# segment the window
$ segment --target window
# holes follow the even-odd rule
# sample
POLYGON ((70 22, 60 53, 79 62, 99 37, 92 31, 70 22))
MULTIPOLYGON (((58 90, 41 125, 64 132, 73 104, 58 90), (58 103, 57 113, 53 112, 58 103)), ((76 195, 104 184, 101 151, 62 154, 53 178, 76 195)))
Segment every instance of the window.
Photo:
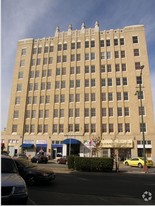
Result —
POLYGON ((64 117, 64 109, 60 109, 60 116, 61 118, 64 117))
POLYGON ((140 62, 135 62, 135 68, 136 70, 140 69, 141 65, 140 62))
POLYGON ((129 107, 125 107, 124 110, 124 114, 125 116, 129 116, 129 107))
POLYGON ((95 65, 91 65, 91 73, 95 73, 95 65))
POLYGON ((35 59, 32 59, 31 62, 31 66, 35 66, 35 59))
POLYGON ((80 74, 80 66, 77 66, 76 69, 76 74, 80 74))
POLYGON ((33 97, 29 96, 27 98, 27 104, 31 104, 32 102, 32 98, 33 97))
POLYGON ((77 42, 77 49, 81 48, 81 42, 77 42))
POLYGON ((123 86, 124 86, 128 85, 127 78, 128 77, 123 77, 123 86))
POLYGON ((26 110, 26 118, 30 118, 30 110, 26 110))
POLYGON ((142 105, 142 107, 139 107, 139 115, 145 115, 145 109, 142 105))
POLYGON ((80 80, 76 80, 76 88, 80 87, 80 80))
POLYGON ((91 108, 91 117, 95 117, 96 115, 96 109, 95 108, 91 108))
POLYGON ((115 51, 115 58, 119 58, 119 51, 115 51))
POLYGON ((109 117, 113 116, 113 108, 110 108, 108 109, 109 113, 109 117))
POLYGON ((118 72, 120 71, 120 65, 119 64, 115 64, 115 71, 118 72))
POLYGON ((117 92, 117 101, 120 101, 122 99, 121 96, 121 92, 117 92))
POLYGON ((62 49, 62 44, 58 44, 58 51, 61 51, 62 49))
POLYGON ((47 63, 47 58, 44 58, 43 61, 43 65, 46 65, 47 63))
POLYGON ((140 132, 146 132, 146 124, 145 123, 141 124, 143 123, 140 123, 140 132))
POLYGON ((85 87, 89 87, 89 79, 85 79, 85 87))
POLYGON ((13 125, 12 128, 12 132, 17 132, 17 125, 13 125))
POLYGON ((37 96, 33 96, 33 104, 37 104, 37 96))
POLYGON ((113 133, 114 131, 113 124, 109 124, 109 133, 113 133))
POLYGON ((50 95, 48 95, 47 94, 45 103, 50 103, 50 95))
MULTIPOLYGON (((49 57, 49 64, 52 64, 53 60, 53 58, 51 57, 49 57)), ((60 61, 61 63, 61 59, 60 57, 60 61)))
POLYGON ((46 77, 46 70, 42 70, 42 77, 46 77))
POLYGON ((36 125, 32 124, 30 126, 30 133, 34 133, 35 131, 35 126, 36 125))
POLYGON ((30 117, 35 118, 36 118, 36 110, 32 110, 32 116, 30 117))
POLYGON ((48 53, 48 46, 45 46, 44 51, 44 53, 48 53))
POLYGON ((33 48, 33 49, 32 53, 35 54, 37 53, 37 48, 33 48))
POLYGON ((112 78, 108 78, 108 86, 112 86, 112 78))
POLYGON ((60 83, 61 82, 57 81, 55 83, 55 89, 59 89, 60 87, 60 83))
POLYGON ((76 60, 79 61, 81 60, 81 54, 77 54, 76 56, 76 60))
POLYGON ((107 52, 107 59, 111 59, 111 52, 107 52))
POLYGON ((64 43, 63 46, 63 50, 67 50, 67 43, 64 43))
POLYGON ((17 88, 16 91, 22 91, 22 84, 17 84, 17 88))
POLYGON ((110 46, 110 39, 107 39, 106 42, 106 46, 110 46))
POLYGON ((85 48, 89 48, 89 41, 85 41, 85 48))
POLYGON ((71 45, 71 49, 75 49, 75 42, 72 42, 71 45))
POLYGON ((95 47, 95 41, 93 40, 91 40, 91 47, 95 47))
POLYGON ((124 132, 123 131, 123 125, 124 124, 120 123, 118 125, 118 133, 124 132))
POLYGON ((74 102, 74 94, 69 94, 69 102, 74 102))
POLYGON ((37 60, 36 64, 37 66, 40 65, 41 61, 40 57, 39 59, 38 57, 37 60))
POLYGON ((53 117, 55 118, 58 117, 58 109, 54 109, 53 117))
POLYGON ((53 133, 57 133, 57 124, 53 124, 53 133))
POLYGON ((62 69, 62 75, 66 75, 66 68, 64 66, 62 69))
POLYGON ((64 125, 63 124, 59 124, 59 133, 63 133, 64 131, 64 125))
POLYGON ((42 133, 42 125, 40 123, 38 126, 38 133, 42 133))
POLYGON ((20 60, 20 67, 25 66, 25 60, 20 60))
POLYGON ((105 59, 105 52, 101 52, 101 59, 105 59))
POLYGON ((60 63, 61 61, 61 56, 57 56, 57 63, 60 63))
POLYGON ((102 124, 102 133, 106 133, 107 131, 107 125, 106 124, 102 124))
POLYGON ((85 108, 84 113, 85 111, 85 117, 89 117, 89 108, 85 108))
POLYGON ((133 43, 138 43, 138 36, 133 36, 132 39, 133 43))
POLYGON ((122 71, 126 71, 126 64, 122 64, 122 71))
POLYGON ((96 94, 95 93, 91 93, 91 101, 96 101, 96 94))
POLYGON ((102 101, 106 101, 106 93, 102 93, 101 96, 102 94, 101 99, 102 97, 102 101))
POLYGON ((56 68, 56 74, 57 76, 60 75, 60 68, 56 68))
POLYGON ((85 93, 85 101, 89 101, 89 93, 85 93))
POLYGON ((85 73, 89 73, 89 66, 85 66, 85 73))
POLYGON ((60 97, 60 102, 63 103, 65 102, 65 94, 61 94, 60 97))
POLYGON ((39 47, 38 49, 38 53, 39 55, 42 51, 42 47, 39 47))
POLYGON ((48 78, 50 76, 52 76, 52 70, 50 69, 47 70, 47 74, 48 78))
POLYGON ((40 96, 40 104, 44 104, 44 96, 40 96))
POLYGON ((130 124, 129 123, 125 123, 125 132, 130 132, 130 124))
POLYGON ((134 56, 139 56, 139 49, 134 49, 134 56))
POLYGON ((33 89, 33 84, 31 83, 29 83, 29 88, 28 86, 29 91, 32 91, 33 89))
POLYGON ((125 92, 123 93, 124 97, 124 101, 127 100, 128 100, 128 92, 125 92))
POLYGON ((45 82, 42 82, 41 85, 41 90, 45 90, 45 82))
POLYGON ((105 117, 106 115, 106 108, 102 108, 102 117, 105 117))
POLYGON ((89 60, 89 53, 85 53, 85 60, 89 60))
POLYGON ((91 79, 91 87, 95 87, 95 79, 91 79))
POLYGON ((136 83, 138 84, 142 84, 142 77, 141 76, 137 76, 136 79, 136 83))
POLYGON ((73 117, 73 109, 69 109, 69 117, 73 117))
POLYGON ((107 67, 107 72, 111 72, 112 71, 111 64, 108 64, 107 67))
POLYGON ((45 124, 44 127, 43 131, 44 133, 48 133, 48 124, 45 124))
POLYGON ((108 101, 113 101, 113 93, 109 92, 111 93, 108 93, 108 101))
POLYGON ((105 79, 101 79, 101 86, 106 86, 106 79, 104 78, 105 79))
POLYGON ((71 54, 71 61, 75 61, 75 54, 71 54))
POLYGON ((70 80, 70 88, 74 88, 74 80, 70 80))
POLYGON ((117 109, 117 114, 118 116, 122 116, 122 109, 123 108, 119 107, 117 109))
POLYGON ((80 94, 76 94, 75 97, 75 102, 80 102, 80 94))
POLYGON ((49 110, 45 110, 45 118, 48 118, 49 116, 49 110))
POLYGON ((43 118, 43 110, 39 110, 39 118, 43 118))
POLYGON ((26 55, 26 48, 23 48, 21 52, 21 55, 26 55))
POLYGON ((71 67, 70 70, 70 74, 74 74, 74 67, 71 67))
POLYGON ((16 110, 15 109, 13 117, 16 118, 20 117, 19 116, 19 112, 20 111, 16 110))
POLYGON ((23 78, 23 72, 21 70, 18 74, 18 79, 23 78))
POLYGON ((34 89, 35 91, 38 90, 38 83, 34 83, 34 89))
POLYGON ((61 87, 62 89, 65 88, 65 80, 61 81, 61 87))
POLYGON ((114 39, 114 46, 117 46, 118 44, 118 39, 114 39))
POLYGON ((55 95, 54 97, 54 101, 55 103, 59 103, 59 95, 55 95))
POLYGON ((20 97, 19 96, 15 98, 15 104, 20 104, 20 97))
POLYGON ((95 60, 95 53, 93 52, 91 52, 91 60, 95 60))
POLYGON ((84 132, 87 133, 89 132, 89 124, 84 124, 84 132))
POLYGON ((139 92, 141 91, 138 91, 138 99, 144 99, 143 91, 139 92))
POLYGON ((73 132, 73 124, 69 124, 68 126, 68 130, 69 132, 73 132))
POLYGON ((34 77, 34 71, 30 71, 29 77, 32 78, 34 77))
POLYGON ((91 133, 95 133, 96 131, 96 124, 91 124, 91 133))
POLYGON ((125 58, 125 51, 121 51, 121 58, 125 58))
POLYGON ((25 125, 25 133, 28 133, 29 131, 29 125, 25 125))
POLYGON ((67 62, 67 56, 65 55, 63 55, 63 62, 67 62))
POLYGON ((120 45, 124 45, 124 38, 120 38, 120 45))
POLYGON ((75 110, 75 117, 80 117, 80 110, 81 109, 77 108, 75 110))
POLYGON ((100 47, 104 47, 104 40, 100 40, 100 47))
POLYGON ((120 78, 116 78, 116 86, 120 86, 121 84, 121 79, 120 78))
POLYGON ((54 46, 50 46, 49 50, 51 51, 49 52, 53 52, 54 50, 54 46))
POLYGON ((75 132, 79 132, 80 130, 80 125, 79 124, 75 124, 75 132))

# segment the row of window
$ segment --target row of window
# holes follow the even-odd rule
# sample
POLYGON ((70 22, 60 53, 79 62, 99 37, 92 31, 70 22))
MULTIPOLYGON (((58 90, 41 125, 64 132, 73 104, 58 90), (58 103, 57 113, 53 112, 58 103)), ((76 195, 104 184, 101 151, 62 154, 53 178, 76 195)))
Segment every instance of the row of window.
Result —
MULTIPOLYGON (((101 116, 104 117, 114 117, 114 108, 112 107, 108 107, 110 108, 102 108, 101 112, 101 116)), ((130 116, 130 112, 129 107, 123 107, 125 108, 119 107, 117 109, 117 117, 130 116)), ((84 111, 84 117, 96 117, 96 108, 85 108, 84 111)), ((54 109, 53 116, 53 118, 58 118, 65 117, 65 109, 54 109)), ((68 116, 71 117, 80 117, 80 109, 78 108, 74 109, 70 108, 68 112, 68 116)), ((40 109, 38 112, 38 118, 49 118, 49 111, 48 109, 42 110, 44 109, 40 109)), ((28 118, 36 118, 37 116, 37 111, 35 110, 26 110, 26 114, 25 117, 28 118)), ((145 115, 145 111, 144 107, 139 107, 139 115, 145 115)), ((19 110, 15 110, 14 113, 14 118, 19 118, 19 110)))
MULTIPOLYGON (((123 45, 125 44, 124 39, 122 36, 120 39, 115 38, 113 41, 114 46, 123 45)), ((104 47, 106 45, 107 47, 111 46, 111 43, 110 39, 106 39, 108 40, 100 40, 100 47, 104 47)), ((91 40, 91 41, 86 40, 85 43, 85 48, 86 48, 93 47, 91 48, 95 47, 95 40, 91 40)), ((57 46, 57 49, 58 51, 67 50, 67 45, 68 47, 67 43, 61 44, 60 42, 57 46)), ((77 49, 81 48, 81 42, 72 42, 71 45, 71 49, 76 49, 77 47, 77 49)), ((45 46, 44 49, 44 53, 53 52, 54 50, 54 46, 50 45, 52 46, 45 46)), ((41 54, 43 50, 43 48, 41 47, 37 47, 39 48, 34 47, 32 53, 34 54, 38 54, 36 53, 41 54)), ((133 36, 132 38, 132 42, 134 43, 138 43, 138 38, 137 36, 133 36)), ((21 52, 21 55, 26 55, 26 48, 23 48, 21 52)))
MULTIPOLYGON (((126 124, 120 123, 118 123, 117 128, 117 132, 120 133, 124 133, 122 132, 128 133, 126 132, 131 132, 130 123, 124 123, 126 124)), ((102 123, 102 133, 114 133, 116 129, 116 127, 114 130, 114 124, 112 123, 108 124, 104 123, 103 125, 102 123)), ((84 133, 96 133, 96 124, 94 123, 90 124, 84 124, 84 133)), ((64 133, 64 124, 53 124, 53 129, 52 133, 64 133)), ((50 132, 48 131, 49 129, 48 124, 43 124, 45 125, 39 124, 38 123, 37 132, 38 133, 46 133, 50 132)), ((81 128, 80 129, 80 124, 68 124, 68 132, 80 132, 81 128)), ((25 133, 35 133, 35 125, 33 124, 29 125, 25 125, 25 133)), ((140 123, 140 131, 141 133, 144 129, 144 132, 146 132, 146 124, 144 123, 140 123)), ((17 125, 13 125, 12 128, 12 132, 17 132, 17 125)))
MULTIPOLYGON (((100 55, 100 59, 103 60, 108 59, 112 59, 112 52, 108 51, 109 52, 101 52, 100 55)), ((126 56, 126 54, 124 50, 122 51, 115 51, 114 54, 114 58, 125 58, 126 56)), ((92 53, 85 53, 85 60, 95 60, 96 58, 95 52, 90 52, 92 53)), ((70 59, 71 62, 77 61, 81 61, 81 54, 71 54, 70 59)), ((43 59, 39 58, 36 58, 38 59, 32 59, 31 62, 31 66, 38 66, 42 64, 41 60, 43 59)), ((61 56, 57 56, 57 63, 66 62, 67 62, 67 55, 63 55, 61 56)), ((48 57, 50 58, 44 57, 43 60, 43 65, 50 64, 54 63, 53 62, 53 57, 48 57)), ((133 50, 134 56, 139 56, 140 54, 139 49, 135 49, 133 50)), ((20 61, 20 67, 25 66, 25 60, 23 59, 21 60, 20 61)))

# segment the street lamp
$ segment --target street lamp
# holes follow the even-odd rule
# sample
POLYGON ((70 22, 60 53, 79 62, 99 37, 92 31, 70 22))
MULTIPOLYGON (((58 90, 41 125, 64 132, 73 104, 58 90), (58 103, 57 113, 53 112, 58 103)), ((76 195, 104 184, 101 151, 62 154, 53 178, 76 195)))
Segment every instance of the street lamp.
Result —
POLYGON ((146 173, 148 169, 146 163, 146 153, 145 144, 145 140, 144 125, 143 111, 142 98, 142 73, 144 66, 143 64, 140 68, 140 75, 139 90, 140 105, 141 118, 141 122, 142 126, 141 125, 142 130, 142 134, 143 146, 143 150, 144 164, 144 172, 146 173))

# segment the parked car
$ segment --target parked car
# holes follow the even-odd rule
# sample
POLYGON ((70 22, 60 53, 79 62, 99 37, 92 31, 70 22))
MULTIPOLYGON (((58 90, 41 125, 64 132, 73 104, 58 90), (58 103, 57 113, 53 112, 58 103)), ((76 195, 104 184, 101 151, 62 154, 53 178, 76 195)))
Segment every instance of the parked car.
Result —
MULTIPOLYGON (((142 157, 136 157, 134 158, 125 160, 123 163, 124 164, 127 166, 133 166, 141 168, 144 166, 144 158, 142 157)), ((146 164, 148 167, 152 167, 153 165, 153 161, 151 160, 146 160, 146 164)))
POLYGON ((27 155, 23 153, 24 154, 17 154, 13 157, 20 158, 28 159, 27 155))
POLYGON ((32 185, 46 182, 47 183, 51 183, 55 178, 56 177, 54 172, 50 169, 40 168, 31 163, 30 161, 22 158, 16 158, 14 159, 18 169, 19 173, 24 179, 28 185, 32 185))
POLYGON ((58 159, 57 158, 57 163, 60 164, 67 164, 68 162, 68 161, 67 157, 64 156, 62 157, 58 159))
POLYGON ((27 203, 28 195, 26 184, 23 178, 19 175, 18 170, 14 161, 11 157, 5 155, 1 155, 1 200, 2 204, 6 204, 8 205, 12 204, 16 205, 17 204, 22 205, 27 203))
POLYGON ((35 156, 31 158, 31 162, 34 163, 47 163, 48 161, 48 160, 47 156, 42 155, 38 154, 40 155, 35 155, 35 156))

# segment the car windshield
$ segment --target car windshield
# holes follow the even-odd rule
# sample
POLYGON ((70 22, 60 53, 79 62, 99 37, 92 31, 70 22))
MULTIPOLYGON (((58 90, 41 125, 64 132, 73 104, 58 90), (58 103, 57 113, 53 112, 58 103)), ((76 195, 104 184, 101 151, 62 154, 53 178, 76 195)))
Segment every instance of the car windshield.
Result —
POLYGON ((23 167, 29 168, 36 167, 28 160, 24 159, 20 158, 22 159, 16 159, 15 161, 23 165, 23 167))
POLYGON ((2 159, 1 164, 1 172, 4 173, 17 173, 18 171, 14 162, 12 159, 2 158, 1 161, 2 159))

